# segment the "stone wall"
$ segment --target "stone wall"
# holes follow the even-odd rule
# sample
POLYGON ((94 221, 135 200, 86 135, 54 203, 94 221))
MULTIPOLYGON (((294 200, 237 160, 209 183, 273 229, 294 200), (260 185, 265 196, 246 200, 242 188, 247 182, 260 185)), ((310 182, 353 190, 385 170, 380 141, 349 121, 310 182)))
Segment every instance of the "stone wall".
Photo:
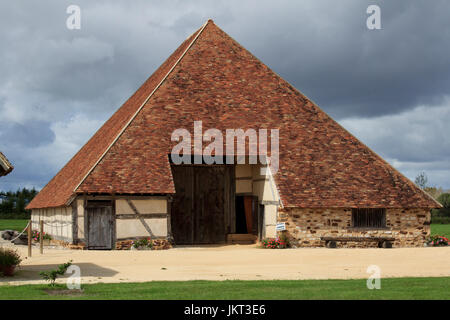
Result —
MULTIPOLYGON (((328 236, 329 237, 371 237, 384 236, 396 238, 393 247, 420 247, 424 246, 426 239, 430 234, 430 214, 429 210, 423 209, 386 209, 386 228, 374 230, 352 228, 351 213, 351 209, 314 209, 292 208, 286 208, 279 211, 278 222, 285 222, 289 239, 294 246, 301 247, 321 247, 325 246, 325 242, 320 240, 320 237, 328 236)), ((339 242, 337 247, 377 247, 377 243, 373 242, 339 242)))

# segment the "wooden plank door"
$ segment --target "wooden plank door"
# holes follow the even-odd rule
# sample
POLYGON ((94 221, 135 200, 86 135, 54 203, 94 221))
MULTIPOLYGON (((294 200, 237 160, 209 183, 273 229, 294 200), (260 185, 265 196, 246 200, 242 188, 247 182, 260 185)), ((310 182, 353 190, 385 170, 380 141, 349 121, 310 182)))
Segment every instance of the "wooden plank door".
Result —
POLYGON ((88 206, 86 210, 87 210, 87 214, 88 244, 88 249, 105 249, 110 250, 113 246, 113 217, 112 206, 100 205, 102 206, 88 206))
POLYGON ((195 180, 194 201, 194 243, 201 244, 209 244, 225 242, 226 239, 224 203, 225 205, 225 175, 228 170, 223 166, 199 166, 194 169, 195 180))
POLYGON ((190 166, 172 166, 172 171, 176 192, 173 198, 173 201, 171 205, 171 224, 173 237, 176 244, 192 244, 194 240, 193 238, 194 230, 193 218, 194 210, 193 212, 194 178, 193 171, 194 167, 190 166))
POLYGON ((205 244, 222 243, 226 241, 226 234, 230 228, 231 214, 235 204, 230 201, 234 200, 233 191, 233 180, 234 168, 230 166, 182 166, 172 165, 172 171, 176 192, 173 198, 171 209, 171 223, 172 233, 176 244, 205 244))

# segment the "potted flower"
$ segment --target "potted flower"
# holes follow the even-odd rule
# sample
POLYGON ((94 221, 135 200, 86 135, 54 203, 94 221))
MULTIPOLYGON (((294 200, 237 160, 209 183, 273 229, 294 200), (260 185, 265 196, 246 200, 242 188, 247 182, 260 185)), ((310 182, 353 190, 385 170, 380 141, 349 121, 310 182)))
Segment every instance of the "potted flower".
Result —
POLYGON ((10 249, 4 248, 0 248, 0 272, 4 274, 2 275, 9 276, 13 276, 15 269, 20 263, 22 261, 19 254, 18 254, 17 250, 10 249))

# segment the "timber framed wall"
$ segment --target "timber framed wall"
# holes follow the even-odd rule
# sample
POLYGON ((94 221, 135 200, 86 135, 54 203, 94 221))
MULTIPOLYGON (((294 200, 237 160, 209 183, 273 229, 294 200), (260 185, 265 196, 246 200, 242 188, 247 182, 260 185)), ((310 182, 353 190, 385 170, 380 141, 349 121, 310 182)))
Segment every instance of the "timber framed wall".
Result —
POLYGON ((40 221, 44 221, 44 232, 49 235, 56 240, 60 240, 71 243, 73 242, 73 230, 72 207, 58 207, 56 208, 33 209, 31 216, 32 226, 32 230, 39 230, 39 225, 40 221))
POLYGON ((115 199, 116 239, 119 240, 132 239, 138 237, 150 237, 153 239, 166 239, 168 236, 168 201, 167 197, 159 197, 141 198, 137 197, 137 198, 115 199))
POLYGON ((110 200, 112 204, 112 217, 111 230, 114 236, 114 242, 122 240, 150 237, 153 239, 167 239, 169 236, 170 221, 169 216, 170 209, 169 204, 170 197, 166 196, 80 196, 74 201, 73 208, 76 233, 75 242, 82 242, 89 246, 88 234, 90 225, 86 209, 90 201, 95 201, 110 200))

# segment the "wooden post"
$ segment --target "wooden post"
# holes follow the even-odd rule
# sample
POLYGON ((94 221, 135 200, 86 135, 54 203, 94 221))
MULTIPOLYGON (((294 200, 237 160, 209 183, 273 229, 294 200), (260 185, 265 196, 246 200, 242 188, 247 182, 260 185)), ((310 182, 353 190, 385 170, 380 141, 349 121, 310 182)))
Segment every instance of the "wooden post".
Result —
POLYGON ((43 254, 43 243, 44 227, 43 220, 41 220, 40 223, 40 240, 39 238, 40 244, 40 254, 43 254))
POLYGON ((32 255, 32 250, 31 246, 32 240, 32 224, 31 219, 28 226, 28 257, 31 257, 32 255))

